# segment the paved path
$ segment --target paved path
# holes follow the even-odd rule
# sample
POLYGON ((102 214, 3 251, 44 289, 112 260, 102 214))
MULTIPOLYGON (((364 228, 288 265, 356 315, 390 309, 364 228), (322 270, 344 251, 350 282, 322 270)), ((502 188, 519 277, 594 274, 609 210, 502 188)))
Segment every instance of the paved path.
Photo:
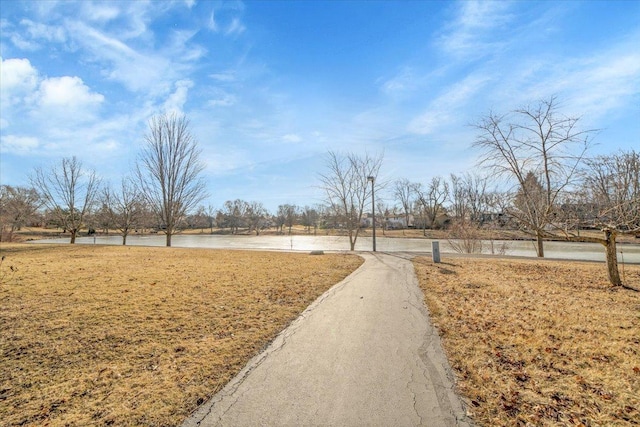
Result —
POLYGON ((411 262, 398 257, 379 253, 364 254, 365 262, 359 269, 316 301, 261 354, 250 361, 246 368, 222 390, 188 419, 182 426, 468 426, 460 401, 454 393, 448 364, 443 354, 438 336, 430 323, 411 262))

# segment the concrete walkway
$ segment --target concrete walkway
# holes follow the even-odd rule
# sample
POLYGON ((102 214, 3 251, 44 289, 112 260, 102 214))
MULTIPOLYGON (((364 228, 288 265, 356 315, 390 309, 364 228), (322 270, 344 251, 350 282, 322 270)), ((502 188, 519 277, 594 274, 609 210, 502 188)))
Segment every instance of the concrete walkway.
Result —
POLYGON ((273 341, 266 351, 257 356, 222 390, 192 415, 182 426, 468 426, 461 403, 453 390, 452 377, 437 334, 431 325, 411 262, 395 256, 379 254, 363 254, 365 262, 357 271, 323 295, 273 341))

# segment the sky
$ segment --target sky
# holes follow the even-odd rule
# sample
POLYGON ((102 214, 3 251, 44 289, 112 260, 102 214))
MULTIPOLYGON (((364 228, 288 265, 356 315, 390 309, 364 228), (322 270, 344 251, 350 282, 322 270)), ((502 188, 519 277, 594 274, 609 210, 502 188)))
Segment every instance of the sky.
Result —
POLYGON ((384 154, 380 178, 389 181, 404 178, 425 184, 433 177, 474 171, 480 154, 471 147, 477 133, 472 124, 491 111, 503 113, 556 95, 563 114, 580 118, 581 129, 599 129, 591 155, 640 148, 640 1, 266 1, 1 1, 0 6, 0 185, 27 185, 34 167, 48 168, 65 157, 74 156, 113 186, 133 170, 152 116, 168 111, 186 115, 200 148, 209 195, 202 205, 220 208, 226 200, 260 201, 273 213, 280 204, 312 205, 322 201, 318 175, 326 170, 326 152, 384 154))

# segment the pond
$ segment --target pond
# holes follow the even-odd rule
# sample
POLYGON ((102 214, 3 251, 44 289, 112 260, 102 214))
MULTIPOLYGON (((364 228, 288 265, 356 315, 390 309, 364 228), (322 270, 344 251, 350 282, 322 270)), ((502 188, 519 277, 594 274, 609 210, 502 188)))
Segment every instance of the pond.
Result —
MULTIPOLYGON (((349 249, 348 237, 342 236, 267 236, 191 235, 173 235, 172 242, 173 247, 182 247, 228 249, 253 249, 299 251, 323 250, 328 251, 344 251, 349 249)), ((545 258, 552 258, 576 260, 605 261, 604 246, 594 243, 544 242, 545 258)), ((383 252, 430 252, 433 239, 376 237, 377 250, 383 252)), ((488 254, 535 257, 534 241, 510 241, 496 240, 494 241, 482 241, 482 254, 488 254)), ((632 244, 618 244, 618 258, 620 262, 640 264, 640 245, 632 244)), ((165 246, 165 235, 128 236, 127 245, 138 246, 165 246)), ((86 244, 121 245, 121 237, 115 235, 110 236, 78 237, 75 243, 86 244)), ((453 246, 461 242, 455 241, 439 240, 440 250, 443 254, 456 253, 453 246)), ((372 247, 372 239, 368 237, 358 237, 356 251, 370 251, 372 247)), ((34 241, 33 243, 67 243, 69 239, 50 239, 34 241)))

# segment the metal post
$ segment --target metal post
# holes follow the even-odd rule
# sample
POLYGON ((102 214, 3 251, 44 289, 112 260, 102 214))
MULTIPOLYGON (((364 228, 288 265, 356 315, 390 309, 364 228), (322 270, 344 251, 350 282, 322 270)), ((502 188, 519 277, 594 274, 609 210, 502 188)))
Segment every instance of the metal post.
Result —
POLYGON ((375 177, 371 176, 370 175, 367 179, 372 182, 372 225, 373 247, 373 252, 376 252, 376 234, 375 213, 375 192, 374 188, 375 182, 375 177))
POLYGON ((441 261, 440 255, 439 242, 437 241, 433 241, 432 244, 432 259, 434 263, 440 263, 441 261))

